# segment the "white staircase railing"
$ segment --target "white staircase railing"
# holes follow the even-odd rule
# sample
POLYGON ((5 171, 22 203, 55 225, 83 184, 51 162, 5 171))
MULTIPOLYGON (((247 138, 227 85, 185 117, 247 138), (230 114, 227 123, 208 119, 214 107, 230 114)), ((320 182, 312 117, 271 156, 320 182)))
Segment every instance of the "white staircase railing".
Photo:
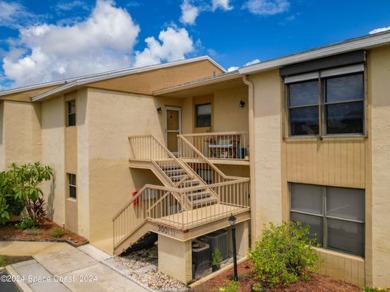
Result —
POLYGON ((249 136, 248 132, 213 132, 209 133, 183 134, 182 136, 188 140, 196 149, 209 159, 226 160, 231 160, 242 161, 249 160, 249 136))
POLYGON ((226 176, 221 170, 217 167, 206 157, 191 143, 182 135, 178 135, 179 151, 179 159, 194 171, 203 180, 205 184, 219 183, 228 182, 236 179, 240 179, 241 177, 226 176))
POLYGON ((113 218, 113 237, 114 249, 127 239, 141 226, 147 221, 164 224, 168 225, 179 230, 186 230, 190 227, 212 222, 221 217, 248 210, 250 206, 249 189, 250 191, 249 179, 240 179, 232 181, 208 185, 206 189, 219 194, 219 202, 208 200, 198 200, 196 208, 190 209, 186 209, 185 202, 185 198, 193 197, 203 192, 206 187, 200 186, 185 188, 177 188, 149 185, 145 185, 113 218))

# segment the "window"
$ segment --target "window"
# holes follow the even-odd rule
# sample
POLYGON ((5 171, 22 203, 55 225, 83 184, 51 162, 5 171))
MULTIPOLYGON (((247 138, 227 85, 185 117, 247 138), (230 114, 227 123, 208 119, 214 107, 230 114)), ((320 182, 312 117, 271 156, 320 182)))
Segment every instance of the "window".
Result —
POLYGON ((364 65, 355 65, 338 69, 325 70, 313 73, 299 75, 284 78, 287 85, 288 95, 289 132, 291 136, 307 135, 348 134, 364 134, 364 65))
POLYGON ((196 127, 210 127, 211 125, 211 103, 206 103, 208 104, 204 104, 196 105, 196 127))
POLYGON ((67 101, 66 106, 67 104, 67 125, 68 127, 77 125, 76 124, 76 105, 75 100, 69 100, 71 101, 67 101))
POLYGON ((299 222, 310 225, 310 236, 316 238, 322 247, 362 256, 364 256, 365 201, 364 191, 365 190, 300 184, 290 184, 290 221, 299 222))
POLYGON ((74 174, 67 174, 68 180, 68 196, 71 198, 76 199, 77 197, 77 192, 76 175, 74 174))

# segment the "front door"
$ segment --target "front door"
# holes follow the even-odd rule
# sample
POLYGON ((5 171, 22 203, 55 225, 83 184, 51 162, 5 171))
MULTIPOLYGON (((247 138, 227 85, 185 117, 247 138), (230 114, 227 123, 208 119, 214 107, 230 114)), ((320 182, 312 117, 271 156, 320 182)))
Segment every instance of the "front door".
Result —
POLYGON ((166 135, 167 147, 173 154, 177 155, 178 153, 178 142, 177 135, 181 134, 181 108, 175 107, 166 107, 165 118, 166 116, 166 135))

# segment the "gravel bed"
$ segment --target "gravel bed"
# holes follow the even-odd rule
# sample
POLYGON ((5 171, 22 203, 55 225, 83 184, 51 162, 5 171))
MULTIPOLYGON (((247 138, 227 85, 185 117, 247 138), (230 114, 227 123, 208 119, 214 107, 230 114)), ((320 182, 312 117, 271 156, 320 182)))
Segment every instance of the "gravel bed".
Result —
POLYGON ((147 287, 153 291, 189 291, 190 289, 186 285, 175 279, 165 274, 158 271, 157 265, 158 261, 158 257, 157 246, 153 246, 152 248, 131 253, 125 256, 115 257, 116 261, 129 268, 128 276, 147 287))

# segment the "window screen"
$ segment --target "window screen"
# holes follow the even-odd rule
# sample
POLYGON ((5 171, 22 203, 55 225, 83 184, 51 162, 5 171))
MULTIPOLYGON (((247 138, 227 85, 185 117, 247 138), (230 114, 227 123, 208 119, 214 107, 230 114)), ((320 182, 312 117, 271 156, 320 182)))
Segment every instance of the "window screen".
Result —
POLYGON ((364 256, 365 201, 365 197, 364 190, 358 189, 342 188, 290 183, 290 217, 291 221, 310 225, 310 237, 315 238, 323 247, 362 256, 364 256))
POLYGON ((211 103, 207 103, 207 104, 196 105, 196 127, 210 127, 211 125, 211 103))

